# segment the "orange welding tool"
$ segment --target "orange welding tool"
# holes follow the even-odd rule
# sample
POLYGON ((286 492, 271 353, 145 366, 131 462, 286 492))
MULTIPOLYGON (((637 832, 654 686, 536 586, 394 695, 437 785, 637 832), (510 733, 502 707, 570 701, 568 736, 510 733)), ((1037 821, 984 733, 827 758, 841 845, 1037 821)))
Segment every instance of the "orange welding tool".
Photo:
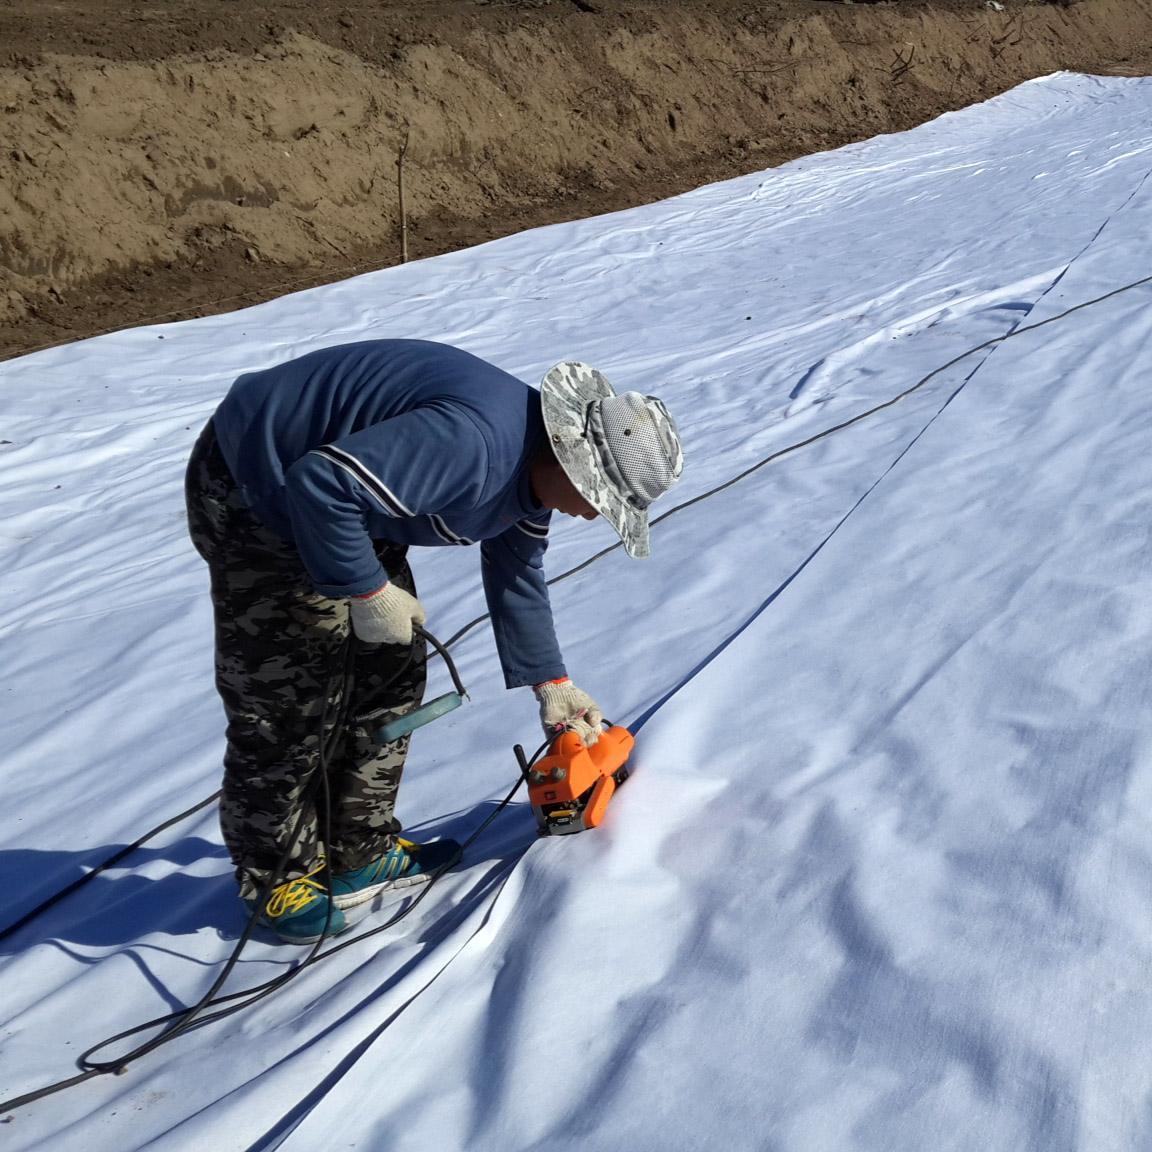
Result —
POLYGON ((529 768, 525 765, 521 748, 516 748, 529 788, 529 797, 541 835, 569 834, 598 826, 602 821, 609 801, 617 788, 629 775, 627 761, 634 744, 633 734, 623 726, 613 726, 601 732, 596 744, 586 747, 577 732, 565 731, 555 737, 546 755, 529 768))

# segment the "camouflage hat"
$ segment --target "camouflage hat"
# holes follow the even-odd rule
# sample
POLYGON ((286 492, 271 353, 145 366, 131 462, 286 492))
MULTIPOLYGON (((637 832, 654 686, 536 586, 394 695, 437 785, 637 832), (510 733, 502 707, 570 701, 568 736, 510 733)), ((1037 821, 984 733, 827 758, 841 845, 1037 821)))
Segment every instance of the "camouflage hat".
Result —
POLYGON ((683 453, 675 422, 660 399, 631 391, 617 396, 608 380, 596 369, 578 362, 562 362, 550 369, 541 382, 542 411, 550 445, 565 472, 584 499, 615 528, 630 556, 640 559, 649 555, 648 506, 677 481, 683 469, 683 453))

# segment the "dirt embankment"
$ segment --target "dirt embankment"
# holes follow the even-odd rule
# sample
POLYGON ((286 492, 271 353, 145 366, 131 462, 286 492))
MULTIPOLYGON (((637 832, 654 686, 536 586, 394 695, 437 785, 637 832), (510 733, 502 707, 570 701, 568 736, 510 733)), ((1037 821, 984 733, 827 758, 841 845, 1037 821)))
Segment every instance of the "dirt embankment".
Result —
POLYGON ((808 0, 697 0, 476 3, 259 5, 242 14, 230 0, 182 0, 167 24, 156 24, 156 11, 84 5, 70 21, 66 4, 34 36, 37 0, 26 0, 27 41, 61 50, 35 54, 16 43, 20 13, 11 9, 0 24, 10 46, 0 73, 0 355, 138 320, 210 312, 399 258, 398 158, 407 141, 403 167, 411 257, 418 257, 550 220, 619 207, 884 131, 898 130, 1054 69, 1144 72, 1152 61, 1152 0, 1080 0, 1076 3, 970 2, 842 4, 808 0))

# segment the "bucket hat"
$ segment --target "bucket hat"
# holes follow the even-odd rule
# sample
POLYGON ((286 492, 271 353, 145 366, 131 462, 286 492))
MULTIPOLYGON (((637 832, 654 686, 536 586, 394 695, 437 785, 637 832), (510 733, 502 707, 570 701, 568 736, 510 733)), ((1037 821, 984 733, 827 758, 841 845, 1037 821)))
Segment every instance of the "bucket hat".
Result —
POLYGON ((564 471, 584 499, 613 526, 631 557, 642 558, 650 554, 648 507, 677 481, 683 469, 683 451, 675 422, 660 399, 635 392, 616 393, 601 371, 574 360, 553 365, 541 382, 542 413, 550 445, 564 471))

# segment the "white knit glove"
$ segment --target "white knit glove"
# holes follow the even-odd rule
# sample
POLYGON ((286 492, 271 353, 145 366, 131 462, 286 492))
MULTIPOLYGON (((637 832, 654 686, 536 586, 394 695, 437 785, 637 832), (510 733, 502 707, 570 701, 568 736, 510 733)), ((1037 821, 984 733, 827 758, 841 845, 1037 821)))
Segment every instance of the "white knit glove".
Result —
POLYGON ((425 611, 419 600, 390 581, 376 591, 365 596, 352 597, 350 601, 350 613, 352 629, 357 637, 366 643, 379 644, 411 644, 413 639, 413 625, 425 623, 425 611))
POLYGON ((546 735, 551 739, 561 731, 569 729, 579 734, 587 747, 597 743, 601 730, 603 715, 598 705, 589 695, 565 679, 545 682, 534 686, 534 692, 540 705, 540 719, 546 735))

